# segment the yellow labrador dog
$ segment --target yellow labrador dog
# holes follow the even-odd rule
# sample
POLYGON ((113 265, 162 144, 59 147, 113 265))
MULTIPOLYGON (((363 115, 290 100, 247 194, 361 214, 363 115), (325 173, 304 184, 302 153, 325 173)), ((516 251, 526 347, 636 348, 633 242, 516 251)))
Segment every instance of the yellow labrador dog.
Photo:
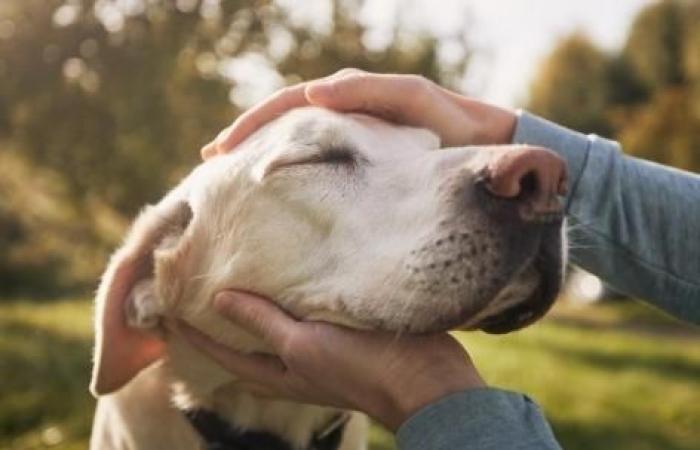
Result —
POLYGON ((190 449, 203 448, 355 450, 365 448, 365 420, 357 414, 345 422, 337 409, 257 397, 240 386, 234 376, 197 351, 171 329, 181 319, 216 340, 243 351, 268 352, 262 343, 217 315, 211 306, 214 294, 229 287, 265 295, 298 318, 327 321, 357 328, 413 333, 445 331, 459 326, 503 333, 533 322, 548 310, 560 286, 563 259, 561 211, 536 175, 540 166, 522 162, 548 151, 533 148, 511 157, 495 148, 473 147, 439 149, 438 137, 424 130, 399 126, 358 114, 341 114, 317 108, 300 108, 282 116, 251 136, 235 152, 205 161, 159 203, 146 209, 134 224, 122 248, 112 257, 97 294, 96 343, 92 392, 99 397, 91 444, 92 449, 190 449), (517 198, 500 198, 488 189, 489 169, 499 165, 514 173, 521 189, 517 198))

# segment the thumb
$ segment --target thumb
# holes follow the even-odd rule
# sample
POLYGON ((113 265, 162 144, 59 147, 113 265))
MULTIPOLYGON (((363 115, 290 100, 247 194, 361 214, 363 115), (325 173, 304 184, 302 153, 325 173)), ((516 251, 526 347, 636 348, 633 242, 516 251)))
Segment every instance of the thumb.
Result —
POLYGON ((274 349, 279 350, 290 334, 296 330, 298 322, 268 300, 251 294, 235 291, 225 291, 218 294, 214 301, 214 307, 221 314, 248 332, 260 338, 274 349))

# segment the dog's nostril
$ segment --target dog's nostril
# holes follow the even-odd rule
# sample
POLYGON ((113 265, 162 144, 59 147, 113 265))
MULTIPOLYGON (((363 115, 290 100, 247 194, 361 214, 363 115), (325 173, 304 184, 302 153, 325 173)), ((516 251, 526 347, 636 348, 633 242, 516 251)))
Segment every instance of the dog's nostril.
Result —
POLYGON ((557 197, 566 185, 566 168, 562 159, 551 151, 545 149, 532 147, 518 147, 490 150, 495 153, 476 181, 477 195, 481 197, 482 204, 489 212, 499 215, 501 219, 515 219, 527 222, 553 223, 558 220, 562 212, 562 207, 557 197))
POLYGON ((529 196, 538 197, 543 195, 556 194, 561 190, 566 178, 566 167, 564 161, 557 155, 548 149, 533 147, 510 147, 490 150, 490 159, 483 171, 482 178, 485 182, 485 186, 494 196, 504 198, 512 198, 529 196))
POLYGON ((536 173, 533 171, 529 171, 522 177, 519 183, 520 187, 519 197, 524 198, 531 197, 536 195, 538 191, 538 182, 536 173))

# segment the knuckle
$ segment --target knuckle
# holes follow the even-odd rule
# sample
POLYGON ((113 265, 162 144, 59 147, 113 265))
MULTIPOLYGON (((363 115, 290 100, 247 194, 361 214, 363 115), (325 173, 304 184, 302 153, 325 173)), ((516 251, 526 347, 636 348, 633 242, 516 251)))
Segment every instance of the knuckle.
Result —
POLYGON ((372 79, 373 75, 369 73, 357 70, 353 70, 352 72, 349 72, 342 77, 337 78, 339 79, 334 80, 334 84, 341 86, 351 86, 354 88, 360 87, 365 85, 372 79))
POLYGON ((347 78, 357 83, 366 83, 376 79, 377 75, 372 73, 361 71, 357 71, 347 75, 347 78))
POLYGON ((413 89, 423 89, 430 85, 430 81, 422 75, 412 74, 408 74, 406 75, 402 75, 403 80, 407 85, 409 87, 413 89))
POLYGON ((294 333, 289 333, 279 344, 279 348, 275 349, 278 351, 280 357, 286 362, 295 354, 296 344, 296 340, 294 337, 294 333))
POLYGON ((308 340, 304 334, 299 332, 291 332, 284 340, 281 344, 279 349, 280 355, 288 366, 294 367, 300 363, 305 359, 303 355, 308 348, 308 340))
POLYGON ((405 79, 407 89, 409 89, 411 93, 411 97, 413 100, 414 104, 424 104, 431 100, 435 94, 435 90, 431 81, 424 77, 419 75, 408 75, 406 81, 405 79))
POLYGON ((332 83, 333 88, 339 96, 352 98, 355 105, 355 109, 364 110, 373 110, 372 105, 376 103, 376 99, 372 97, 371 93, 376 91, 376 85, 372 85, 377 81, 375 74, 359 71, 348 75, 343 78, 336 80, 332 83))
POLYGON ((344 68, 339 70, 332 75, 332 77, 336 77, 340 78, 348 76, 356 75, 366 73, 366 72, 356 68, 351 67, 349 68, 344 68))
POLYGON ((243 305, 242 307, 238 306, 240 312, 239 315, 253 325, 260 333, 265 334, 269 334, 269 322, 266 316, 261 311, 256 308, 249 305, 243 305))

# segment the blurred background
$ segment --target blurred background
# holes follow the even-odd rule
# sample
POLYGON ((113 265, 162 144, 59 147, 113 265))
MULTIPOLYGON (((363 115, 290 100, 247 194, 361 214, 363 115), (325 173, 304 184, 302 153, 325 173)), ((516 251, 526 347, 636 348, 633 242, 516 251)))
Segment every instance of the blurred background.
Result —
MULTIPOLYGON (((627 153, 693 171, 700 170, 700 1, 594 0, 568 3, 556 0, 313 0, 239 1, 217 0, 0 0, 0 449, 86 448, 94 402, 87 392, 90 366, 92 292, 110 251, 115 248, 131 218, 145 203, 157 200, 199 160, 198 149, 248 107, 284 85, 324 76, 346 66, 373 71, 419 73, 464 94, 512 107, 523 107, 568 126, 619 140, 627 153)), ((491 384, 528 393, 543 406, 563 446, 569 449, 700 449, 700 332, 638 302, 613 293, 592 275, 575 272, 569 289, 546 321, 507 337, 460 334, 491 384)), ((374 450, 394 449, 392 436, 375 426, 370 447, 374 450)))

